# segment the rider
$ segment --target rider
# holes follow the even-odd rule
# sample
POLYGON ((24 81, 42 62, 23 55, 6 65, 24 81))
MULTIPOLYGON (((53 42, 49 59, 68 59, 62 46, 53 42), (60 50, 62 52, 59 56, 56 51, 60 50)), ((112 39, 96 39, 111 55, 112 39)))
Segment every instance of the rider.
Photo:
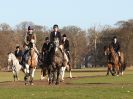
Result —
POLYGON ((59 39, 59 43, 61 44, 61 33, 59 32, 59 28, 57 24, 56 23, 53 27, 53 30, 50 35, 50 42, 54 42, 54 39, 57 38, 59 39))
POLYGON ((30 25, 28 28, 28 31, 25 36, 24 41, 25 45, 29 48, 31 47, 31 43, 37 44, 36 43, 36 35, 37 34, 33 33, 33 27, 32 29, 30 25))
POLYGON ((49 38, 50 37, 46 37, 45 40, 45 41, 42 48, 42 53, 44 56, 44 53, 48 50, 49 38))
POLYGON ((24 41, 24 48, 23 57, 21 58, 23 58, 22 62, 23 62, 27 61, 29 54, 30 53, 28 53, 31 48, 34 48, 35 51, 38 55, 39 53, 36 47, 36 35, 37 34, 33 33, 33 28, 30 27, 32 26, 28 26, 28 31, 25 36, 24 41))
POLYGON ((119 56, 120 58, 120 43, 118 41, 116 35, 115 37, 114 35, 113 40, 111 44, 113 47, 115 51, 119 56))
POLYGON ((64 50, 68 57, 68 58, 70 62, 70 54, 69 43, 69 39, 68 41, 67 37, 65 33, 62 37, 63 37, 62 43, 64 47, 64 50))
POLYGON ((46 36, 45 41, 42 48, 42 56, 45 61, 44 57, 45 59, 46 58, 47 61, 47 57, 44 56, 47 56, 48 55, 49 43, 49 37, 47 37, 46 36))
POLYGON ((22 50, 20 50, 20 46, 18 44, 16 47, 15 54, 16 57, 19 61, 20 64, 22 60, 22 50))

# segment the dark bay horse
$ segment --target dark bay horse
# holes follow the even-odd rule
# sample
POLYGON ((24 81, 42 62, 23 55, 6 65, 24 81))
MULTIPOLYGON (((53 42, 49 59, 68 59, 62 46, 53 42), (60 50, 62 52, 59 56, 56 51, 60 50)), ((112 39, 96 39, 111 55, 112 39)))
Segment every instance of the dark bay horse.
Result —
POLYGON ((122 76, 123 74, 124 69, 125 71, 126 66, 124 54, 123 52, 120 52, 120 56, 116 53, 112 45, 107 46, 109 47, 104 47, 105 56, 106 54, 107 56, 107 68, 108 66, 107 73, 108 76, 109 72, 113 75, 115 74, 115 71, 118 76, 120 72, 122 76))
POLYGON ((49 47, 50 59, 51 61, 49 66, 48 67, 48 72, 49 84, 54 83, 55 84, 59 84, 60 81, 59 80, 60 70, 63 65, 63 53, 59 46, 59 39, 57 38, 55 38, 54 42, 51 42, 49 47))

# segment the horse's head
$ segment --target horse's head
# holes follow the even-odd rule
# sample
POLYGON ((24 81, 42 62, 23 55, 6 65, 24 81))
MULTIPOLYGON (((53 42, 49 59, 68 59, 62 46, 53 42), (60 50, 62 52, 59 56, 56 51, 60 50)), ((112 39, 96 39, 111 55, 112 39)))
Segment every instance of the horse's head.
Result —
POLYGON ((112 45, 109 45, 109 49, 112 54, 115 54, 115 51, 112 45))
POLYGON ((11 64, 13 60, 17 59, 16 58, 14 54, 12 53, 8 53, 8 64, 11 64))
POLYGON ((54 43, 56 47, 59 47, 59 38, 54 38, 54 43))
POLYGON ((108 55, 109 51, 110 53, 109 46, 104 46, 104 54, 107 55, 108 55))

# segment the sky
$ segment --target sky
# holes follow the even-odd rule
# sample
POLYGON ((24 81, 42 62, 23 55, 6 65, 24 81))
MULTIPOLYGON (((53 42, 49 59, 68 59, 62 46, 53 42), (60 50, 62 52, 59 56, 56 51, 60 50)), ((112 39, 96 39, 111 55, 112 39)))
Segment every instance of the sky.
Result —
POLYGON ((72 25, 78 26, 85 29, 91 27, 95 25, 109 25, 114 26, 114 25, 117 21, 124 20, 133 19, 133 0, 0 0, 0 23, 4 23, 3 22, 7 23, 13 27, 14 27, 18 24, 23 21, 31 21, 36 24, 40 25, 44 25, 52 28, 53 24, 57 24, 61 27, 65 26, 72 25))

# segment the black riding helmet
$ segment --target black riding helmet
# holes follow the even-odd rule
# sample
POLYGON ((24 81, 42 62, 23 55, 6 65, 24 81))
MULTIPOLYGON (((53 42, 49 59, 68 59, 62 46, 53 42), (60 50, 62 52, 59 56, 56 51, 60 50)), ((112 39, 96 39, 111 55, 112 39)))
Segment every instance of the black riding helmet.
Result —
POLYGON ((32 30, 34 29, 30 26, 28 26, 28 30, 32 30))
POLYGON ((113 36, 112 41, 114 41, 114 39, 117 39, 117 36, 113 36))
POLYGON ((113 39, 117 39, 117 36, 114 36, 113 39))
POLYGON ((20 48, 19 44, 17 47, 16 45, 16 49, 20 48))
POLYGON ((49 40, 49 37, 46 37, 45 39, 46 41, 49 40))
POLYGON ((67 37, 66 34, 63 34, 62 38, 63 37, 67 37))
POLYGON ((58 28, 58 25, 56 23, 53 27, 53 29, 58 28))

